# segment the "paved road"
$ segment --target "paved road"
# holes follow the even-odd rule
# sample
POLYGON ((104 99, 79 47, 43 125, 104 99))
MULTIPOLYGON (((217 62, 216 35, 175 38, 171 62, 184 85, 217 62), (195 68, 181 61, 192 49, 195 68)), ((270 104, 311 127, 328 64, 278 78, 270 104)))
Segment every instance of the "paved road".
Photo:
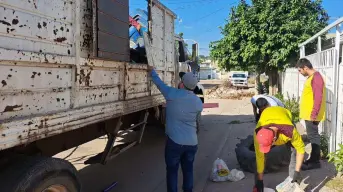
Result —
MULTIPOLYGON (((102 150, 106 141, 105 139, 99 139, 79 147, 72 156, 68 158, 78 168, 85 192, 100 192, 116 180, 118 184, 111 192, 166 192, 164 153, 163 151, 165 138, 163 130, 157 127, 148 127, 142 144, 129 150, 113 160, 106 165, 98 165, 84 166, 82 163, 84 159, 93 154, 102 150)), ((243 181, 234 182, 214 183, 208 180, 213 162, 216 158, 222 158, 227 164, 229 169, 238 168, 238 166, 234 150, 237 143, 251 133, 254 127, 253 118, 251 114, 251 106, 248 98, 240 101, 220 100, 212 100, 207 102, 219 102, 219 108, 209 109, 205 109, 203 114, 201 130, 199 137, 199 149, 195 163, 195 192, 225 192, 229 191, 236 192, 247 192, 252 191, 253 181, 253 175, 246 172, 246 177, 243 181), (233 121, 238 124, 229 123, 233 121)), ((328 175, 333 174, 333 169, 324 164, 325 170, 330 170, 327 174, 322 170, 305 173, 305 176, 310 175, 312 180, 310 188, 313 188, 321 182, 328 175)), ((273 174, 267 174, 265 177, 265 185, 273 188, 287 177, 287 167, 279 173, 273 174)), ((59 155, 65 156, 69 152, 65 152, 59 155)), ((182 178, 179 178, 180 188, 182 178)))

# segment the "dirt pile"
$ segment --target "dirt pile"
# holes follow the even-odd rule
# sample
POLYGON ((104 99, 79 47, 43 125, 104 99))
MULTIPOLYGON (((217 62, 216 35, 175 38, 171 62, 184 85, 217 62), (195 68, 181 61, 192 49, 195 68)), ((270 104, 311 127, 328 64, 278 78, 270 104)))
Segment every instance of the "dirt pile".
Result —
POLYGON ((218 85, 206 91, 205 96, 206 98, 211 99, 241 99, 245 97, 252 97, 255 93, 254 88, 244 89, 237 89, 234 87, 232 85, 229 81, 226 81, 220 85, 218 85))

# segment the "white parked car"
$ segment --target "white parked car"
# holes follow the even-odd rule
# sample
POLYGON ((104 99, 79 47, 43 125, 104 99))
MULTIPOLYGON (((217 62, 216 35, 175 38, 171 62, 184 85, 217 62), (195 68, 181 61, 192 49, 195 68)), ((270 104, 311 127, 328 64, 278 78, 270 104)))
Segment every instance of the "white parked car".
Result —
POLYGON ((233 73, 230 80, 233 86, 238 87, 246 87, 247 89, 248 85, 248 75, 244 73, 233 73))

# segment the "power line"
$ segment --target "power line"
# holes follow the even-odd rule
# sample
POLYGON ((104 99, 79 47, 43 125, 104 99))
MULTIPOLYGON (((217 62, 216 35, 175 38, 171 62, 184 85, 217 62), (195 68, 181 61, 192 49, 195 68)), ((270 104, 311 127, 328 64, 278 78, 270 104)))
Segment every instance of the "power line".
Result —
MULTIPOLYGON (((227 8, 228 7, 223 7, 215 11, 201 17, 193 20, 191 23, 197 22, 212 15, 217 13, 222 10, 227 8)), ((232 3, 227 6, 230 6, 234 4, 238 2, 236 1, 232 3)))

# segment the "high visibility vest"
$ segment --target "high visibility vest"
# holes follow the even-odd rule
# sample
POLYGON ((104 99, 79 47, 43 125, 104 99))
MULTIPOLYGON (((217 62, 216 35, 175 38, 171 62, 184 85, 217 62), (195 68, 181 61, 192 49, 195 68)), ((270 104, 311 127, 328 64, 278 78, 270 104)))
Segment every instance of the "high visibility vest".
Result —
POLYGON ((273 106, 265 109, 264 109, 256 126, 256 128, 264 127, 264 126, 276 124, 281 125, 293 125, 291 112, 288 110, 282 107, 278 106, 273 106))
MULTIPOLYGON (((314 99, 312 85, 312 80, 314 75, 313 75, 309 77, 308 78, 305 82, 301 98, 300 103, 300 112, 299 117, 304 120, 312 120, 311 117, 312 109, 313 111, 314 99)), ((326 99, 326 88, 324 84, 323 89, 323 95, 321 105, 316 121, 321 121, 325 120, 326 99)))

